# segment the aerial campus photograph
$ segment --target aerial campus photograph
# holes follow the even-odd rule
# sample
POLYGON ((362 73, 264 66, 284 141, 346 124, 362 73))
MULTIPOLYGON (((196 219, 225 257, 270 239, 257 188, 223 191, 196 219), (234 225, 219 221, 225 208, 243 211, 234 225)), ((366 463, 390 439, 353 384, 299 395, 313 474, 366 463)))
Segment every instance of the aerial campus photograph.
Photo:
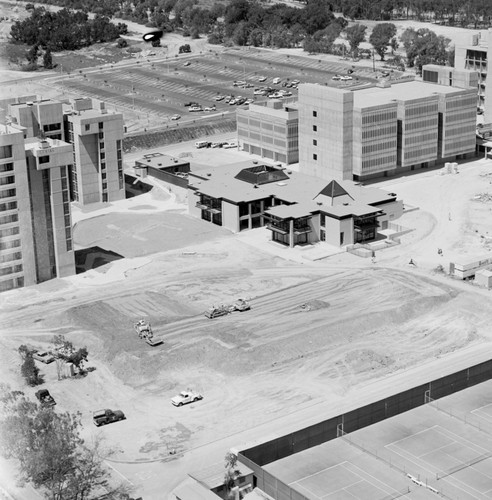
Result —
POLYGON ((44 3, 15 0, 0 0, 0 500, 289 500, 492 499, 492 84, 487 82, 488 59, 492 57, 492 14, 489 1, 360 0, 48 0, 44 3))

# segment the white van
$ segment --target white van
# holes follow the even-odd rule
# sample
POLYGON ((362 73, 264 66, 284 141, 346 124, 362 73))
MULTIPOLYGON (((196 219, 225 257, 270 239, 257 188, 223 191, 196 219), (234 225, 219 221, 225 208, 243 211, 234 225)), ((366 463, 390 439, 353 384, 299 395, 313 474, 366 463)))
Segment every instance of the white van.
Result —
POLYGON ((210 146, 210 142, 206 141, 198 141, 195 143, 195 147, 198 148, 206 148, 210 146))
POLYGON ((273 84, 280 84, 281 80, 279 77, 277 77, 273 79, 273 84))

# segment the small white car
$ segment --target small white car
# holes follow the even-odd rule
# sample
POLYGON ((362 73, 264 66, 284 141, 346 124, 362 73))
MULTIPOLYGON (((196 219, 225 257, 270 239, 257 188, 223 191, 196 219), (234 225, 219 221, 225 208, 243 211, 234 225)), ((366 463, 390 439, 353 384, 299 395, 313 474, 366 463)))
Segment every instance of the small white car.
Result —
POLYGON ((214 111, 216 110, 216 106, 214 105, 215 106, 206 107, 205 106, 204 111, 209 111, 207 112, 214 111))
POLYGON ((46 351, 38 351, 32 354, 33 359, 34 359, 41 362, 45 364, 48 364, 54 361, 55 361, 54 357, 46 351))
POLYGON ((199 112, 203 111, 203 108, 200 106, 192 106, 190 107, 189 108, 189 112, 199 112))
POLYGON ((224 100, 225 96, 219 95, 215 97, 215 99, 214 97, 215 101, 219 101, 224 100))
POLYGON ((189 390, 185 390, 187 391, 182 391, 176 396, 171 399, 172 404, 175 406, 183 406, 183 405, 198 401, 203 399, 203 396, 199 393, 189 390))
POLYGON ((182 117, 178 114, 173 115, 171 116, 171 120, 175 120, 175 121, 180 119, 182 117))
POLYGON ((265 82, 267 79, 268 78, 264 76, 260 76, 258 80, 260 82, 265 82))
POLYGON ((190 66, 191 63, 188 61, 184 63, 184 65, 185 67, 190 66))

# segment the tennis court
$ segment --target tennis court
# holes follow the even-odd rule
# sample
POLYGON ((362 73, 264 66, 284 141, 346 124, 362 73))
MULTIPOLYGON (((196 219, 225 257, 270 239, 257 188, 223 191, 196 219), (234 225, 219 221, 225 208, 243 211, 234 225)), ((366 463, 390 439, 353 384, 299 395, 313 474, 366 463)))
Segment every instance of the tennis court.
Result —
POLYGON ((349 500, 360 499, 377 500, 399 493, 395 489, 366 472, 354 464, 348 462, 344 462, 337 465, 330 467, 298 481, 292 483, 289 485, 309 498, 328 500, 332 499, 349 500))
POLYGON ((390 451, 400 456, 404 462, 408 461, 430 472, 436 479, 432 482, 438 490, 440 486, 447 489, 441 481, 449 482, 455 487, 478 498, 492 498, 492 449, 481 445, 439 425, 434 426, 392 443, 386 446, 390 451))

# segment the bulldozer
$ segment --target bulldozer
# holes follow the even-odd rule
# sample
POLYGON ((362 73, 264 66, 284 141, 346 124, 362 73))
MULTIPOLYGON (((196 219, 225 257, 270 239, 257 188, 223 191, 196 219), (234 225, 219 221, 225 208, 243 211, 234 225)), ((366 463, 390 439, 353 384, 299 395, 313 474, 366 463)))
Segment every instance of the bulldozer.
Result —
POLYGON ((163 340, 159 339, 155 339, 150 323, 142 319, 135 323, 134 324, 134 328, 139 337, 140 338, 150 345, 153 346, 159 345, 163 343, 163 340))
POLYGON ((214 305, 211 307, 204 313, 207 318, 211 319, 229 314, 235 311, 240 311, 240 312, 249 310, 251 307, 248 301, 244 299, 238 299, 234 304, 230 305, 223 305, 225 304, 218 305, 214 305))

